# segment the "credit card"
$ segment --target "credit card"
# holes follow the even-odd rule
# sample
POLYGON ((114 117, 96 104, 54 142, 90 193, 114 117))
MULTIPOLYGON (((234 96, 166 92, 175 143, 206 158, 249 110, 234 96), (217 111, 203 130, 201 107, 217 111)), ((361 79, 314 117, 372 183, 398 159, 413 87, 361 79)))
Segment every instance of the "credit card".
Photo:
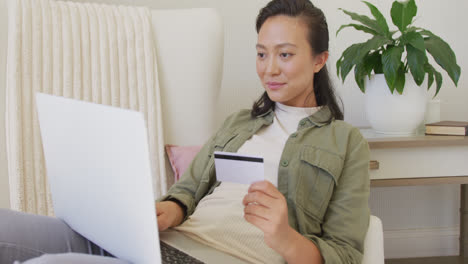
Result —
POLYGON ((218 181, 223 182, 228 182, 244 184, 251 184, 255 182, 262 181, 264 180, 264 161, 263 157, 259 156, 255 156, 235 153, 214 151, 215 164, 216 176, 218 181))

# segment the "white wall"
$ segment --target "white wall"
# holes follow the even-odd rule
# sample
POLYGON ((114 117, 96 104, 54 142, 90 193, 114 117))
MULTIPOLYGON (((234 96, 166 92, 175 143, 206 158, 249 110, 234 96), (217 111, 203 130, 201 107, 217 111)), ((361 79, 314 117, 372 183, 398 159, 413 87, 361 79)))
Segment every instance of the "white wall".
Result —
MULTIPOLYGON (((370 202, 372 213, 382 218, 386 235, 386 253, 388 257, 428 256, 441 254, 450 255, 456 254, 458 248, 456 242, 458 229, 459 185, 442 185, 427 187, 378 188, 372 190, 370 202), (420 241, 442 241, 445 245, 439 243, 427 244, 422 243, 419 250, 413 250, 420 241), (412 241, 412 245, 403 244, 406 248, 397 245, 402 241, 412 241)), ((116 3, 144 5, 154 8, 174 8, 213 7, 221 11, 225 24, 225 57, 223 82, 219 98, 218 124, 230 113, 240 108, 248 108, 262 91, 255 72, 255 54, 256 34, 254 28, 254 23, 258 10, 268 2, 267 0, 138 0, 101 0, 96 2, 116 3)), ((466 13, 468 9, 468 0, 427 0, 416 2, 419 6, 417 26, 425 27, 448 41, 456 53, 462 72, 458 89, 454 86, 444 72, 444 86, 440 94, 442 119, 468 120, 468 83, 464 70, 468 69, 468 37, 465 33, 464 25, 468 24, 466 13)), ((339 7, 360 13, 367 12, 367 7, 359 0, 337 1, 315 0, 314 3, 324 11, 328 19, 330 33, 330 59, 329 68, 336 86, 345 104, 345 113, 347 121, 357 126, 368 126, 363 113, 363 97, 355 84, 352 74, 343 85, 335 76, 335 63, 343 50, 352 43, 364 41, 368 36, 352 30, 345 30, 336 38, 335 33, 340 25, 351 22, 348 18, 338 10, 339 7)), ((5 207, 8 202, 8 196, 4 142, 4 70, 6 40, 5 36, 6 32, 5 0, 0 0, 0 157, 0 207, 5 207)), ((371 0, 374 4, 384 11, 384 15, 389 19, 389 11, 392 1, 386 0, 371 0)))
MULTIPOLYGON (((219 123, 228 114, 242 107, 249 107, 262 91, 255 72, 255 54, 256 34, 254 28, 254 22, 259 8, 267 4, 267 0, 234 1, 224 0, 180 0, 176 1, 170 0, 149 1, 138 0, 134 3, 141 4, 147 3, 154 8, 172 8, 213 7, 218 9, 222 14, 225 20, 225 60, 223 84, 219 100, 219 123)), ((337 8, 342 8, 359 13, 368 12, 367 7, 360 0, 337 1, 315 0, 314 3, 323 10, 327 17, 330 31, 330 62, 328 66, 332 74, 333 80, 345 104, 345 119, 356 126, 367 126, 368 124, 363 113, 363 97, 354 82, 354 78, 351 74, 343 85, 335 75, 335 63, 344 49, 353 43, 365 41, 368 35, 351 30, 345 30, 336 38, 335 33, 339 26, 351 21, 337 8)), ((450 0, 441 2, 436 0, 417 1, 419 8, 416 26, 426 27, 448 41, 458 56, 458 61, 462 69, 467 69, 468 52, 463 49, 468 43, 468 38, 459 32, 459 25, 468 22, 468 17, 463 13, 468 7, 468 2, 461 0, 450 0)), ((444 72, 444 86, 438 98, 442 100, 441 115, 442 119, 468 120, 468 104, 464 103, 468 100, 467 78, 462 74, 459 84, 457 89, 444 72)), ((373 3, 380 8, 391 24, 389 12, 392 2, 387 0, 374 0, 373 3)))

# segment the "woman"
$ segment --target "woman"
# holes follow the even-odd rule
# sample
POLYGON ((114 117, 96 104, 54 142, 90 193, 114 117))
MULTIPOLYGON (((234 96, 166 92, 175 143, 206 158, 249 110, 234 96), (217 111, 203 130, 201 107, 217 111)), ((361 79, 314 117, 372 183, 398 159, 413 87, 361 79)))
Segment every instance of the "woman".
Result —
MULTIPOLYGON (((230 116, 219 131, 206 143, 183 176, 156 205, 159 229, 164 230, 171 227, 194 239, 253 263, 361 263, 363 244, 369 221, 368 197, 369 193, 369 180, 368 171, 369 153, 367 143, 358 130, 343 122, 343 115, 335 99, 326 67, 328 56, 328 28, 323 12, 307 0, 272 0, 258 15, 256 26, 258 34, 257 51, 257 72, 266 91, 250 110, 243 110, 230 116), (265 181, 255 183, 250 186, 216 181, 212 155, 214 151, 223 151, 262 155, 265 161, 265 181)), ((79 247, 87 247, 87 239, 74 235, 79 247)), ((64 226, 62 233, 74 233, 64 226)), ((89 250, 74 250, 70 251, 93 253, 89 250)), ((102 263, 115 260, 103 258, 102 263)), ((47 253, 61 252, 55 249, 47 253)))
POLYGON ((258 33, 257 54, 257 72, 266 91, 254 105, 252 110, 241 111, 229 117, 214 137, 204 146, 180 181, 157 204, 159 230, 163 230, 172 227, 199 241, 252 262, 280 263, 286 261, 290 263, 360 263, 369 219, 368 200, 369 187, 368 168, 369 155, 367 142, 356 129, 342 122, 343 115, 336 102, 325 65, 328 58, 328 28, 323 12, 307 0, 272 0, 258 15, 256 27, 258 33), (265 159, 265 181, 246 186, 227 183, 217 184, 211 155, 215 150, 263 155, 265 159), (240 233, 242 244, 226 234, 240 233))

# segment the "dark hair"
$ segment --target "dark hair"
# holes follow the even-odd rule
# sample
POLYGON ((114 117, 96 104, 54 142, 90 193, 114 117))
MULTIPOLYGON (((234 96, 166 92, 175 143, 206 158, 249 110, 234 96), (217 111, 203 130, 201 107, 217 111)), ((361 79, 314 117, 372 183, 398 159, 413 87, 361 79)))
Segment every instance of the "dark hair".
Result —
MULTIPOLYGON (((329 40, 329 34, 328 27, 325 16, 321 10, 313 5, 309 0, 273 0, 260 10, 256 22, 256 27, 257 33, 268 18, 279 15, 284 15, 292 17, 300 17, 306 24, 309 30, 308 39, 313 54, 319 54, 328 50, 329 40)), ((334 89, 331 83, 326 65, 314 76, 314 92, 318 106, 328 106, 331 112, 332 118, 339 120, 343 120, 343 113, 337 102, 334 89)), ((269 97, 266 90, 261 97, 253 104, 252 115, 254 117, 264 114, 275 107, 275 103, 269 97)))

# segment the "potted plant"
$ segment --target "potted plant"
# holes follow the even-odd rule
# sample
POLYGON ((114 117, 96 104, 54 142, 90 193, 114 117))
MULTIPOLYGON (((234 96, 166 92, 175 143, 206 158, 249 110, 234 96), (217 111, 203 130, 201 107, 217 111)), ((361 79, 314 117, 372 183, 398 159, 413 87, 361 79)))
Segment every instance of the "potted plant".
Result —
POLYGON ((456 57, 449 44, 430 31, 413 25, 413 20, 417 13, 417 7, 414 0, 403 2, 394 1, 391 10, 392 21, 398 30, 390 30, 388 23, 380 11, 369 2, 363 1, 369 8, 374 18, 340 9, 353 20, 359 22, 343 25, 338 29, 337 34, 342 30, 350 27, 371 34, 371 38, 365 42, 351 45, 343 53, 336 63, 338 77, 344 81, 350 72, 354 68, 355 81, 366 98, 366 109, 367 117, 372 127, 378 132, 398 134, 412 134, 423 120, 427 101, 427 91, 435 83, 436 87, 435 96, 439 93, 442 86, 442 75, 428 60, 428 52, 441 68, 446 71, 456 87, 462 71, 456 61, 456 57), (419 87, 427 81, 427 89, 419 87))

